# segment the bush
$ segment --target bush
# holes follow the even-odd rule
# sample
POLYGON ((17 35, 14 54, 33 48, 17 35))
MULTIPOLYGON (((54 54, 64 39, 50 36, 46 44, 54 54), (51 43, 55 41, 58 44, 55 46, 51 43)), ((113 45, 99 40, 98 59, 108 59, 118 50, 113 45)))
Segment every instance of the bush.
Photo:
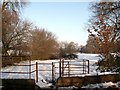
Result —
POLYGON ((109 55, 104 58, 103 58, 100 60, 99 60, 97 64, 98 66, 97 70, 100 70, 102 72, 108 71, 115 72, 119 72, 120 74, 120 57, 116 54, 109 54, 109 55))

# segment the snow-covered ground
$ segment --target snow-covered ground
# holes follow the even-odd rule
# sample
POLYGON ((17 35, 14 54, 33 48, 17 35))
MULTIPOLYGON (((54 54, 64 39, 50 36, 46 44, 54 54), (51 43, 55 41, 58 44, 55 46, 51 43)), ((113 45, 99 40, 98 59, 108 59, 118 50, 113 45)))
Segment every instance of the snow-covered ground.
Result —
POLYGON ((103 88, 107 88, 111 87, 118 88, 120 89, 120 81, 116 83, 110 82, 108 82, 96 84, 91 84, 81 87, 82 88, 98 88, 102 89, 103 88))
MULTIPOLYGON (((84 90, 84 89, 87 90, 108 90, 110 89, 107 89, 111 87, 112 89, 109 90, 113 90, 120 90, 120 81, 116 83, 110 82, 108 82, 96 84, 89 84, 85 86, 80 87, 84 90), (118 89, 115 89, 116 88, 118 89)), ((59 87, 58 90, 79 90, 78 87, 72 86, 68 86, 70 87, 59 87)))
MULTIPOLYGON (((38 81, 37 85, 39 85, 41 87, 46 87, 50 85, 51 84, 47 81, 51 81, 52 79, 52 72, 48 70, 51 70, 52 68, 52 62, 54 62, 56 67, 60 66, 59 65, 59 60, 43 60, 45 61, 41 60, 34 60, 30 63, 33 64, 37 63, 35 62, 42 63, 50 63, 50 65, 43 64, 43 65, 41 64, 39 65, 39 69, 45 70, 47 71, 39 71, 38 76, 38 81)), ((86 54, 82 53, 84 54, 78 54, 78 59, 76 60, 81 60, 85 59, 90 60, 90 74, 87 75, 96 74, 99 72, 96 72, 96 70, 97 66, 95 65, 94 65, 100 58, 98 54, 86 54)), ((29 71, 29 67, 27 66, 10 66, 8 67, 2 68, 1 71, 4 72, 18 72, 16 71, 21 72, 25 72, 29 71)), ((1 77, 2 79, 5 78, 5 79, 8 78, 14 78, 12 79, 21 78, 27 78, 28 80, 29 76, 28 74, 21 74, 5 73, 0 73, 1 75, 0 79, 1 77)), ((19 65, 26 65, 28 64, 29 66, 29 61, 22 61, 24 62, 20 62, 19 65)), ((33 79, 37 79, 34 77, 36 76, 35 72, 31 74, 31 78, 33 79)), ((31 71, 36 70, 34 69, 36 68, 34 64, 31 68, 31 71)), ((58 75, 55 74, 55 78, 58 78, 58 75)), ((59 72, 58 69, 55 69, 56 72, 59 72)), ((75 60, 74 61, 75 63, 75 60)))
MULTIPOLYGON (((50 65, 39 65, 39 67, 38 68, 42 70, 46 70, 46 71, 39 71, 38 74, 38 83, 35 83, 41 87, 46 87, 50 84, 46 81, 50 81, 52 78, 52 72, 47 70, 50 70, 52 69, 51 65, 53 61, 54 62, 57 60, 47 60, 43 61, 37 60, 35 60, 30 63, 32 64, 36 64, 36 62, 41 63, 50 63, 50 65)), ((25 74, 11 73, 0 73, 1 74, 1 78, 4 79, 29 79, 29 74, 25 74)), ((29 66, 7 66, 9 67, 2 68, 1 71, 4 72, 29 72, 29 66)), ((22 61, 24 62, 20 62, 19 65, 29 65, 29 61, 22 61)), ((31 79, 35 79, 36 81, 36 73, 35 72, 31 74, 31 79)), ((34 71, 36 68, 36 66, 34 65, 32 66, 31 67, 31 71, 34 71)))

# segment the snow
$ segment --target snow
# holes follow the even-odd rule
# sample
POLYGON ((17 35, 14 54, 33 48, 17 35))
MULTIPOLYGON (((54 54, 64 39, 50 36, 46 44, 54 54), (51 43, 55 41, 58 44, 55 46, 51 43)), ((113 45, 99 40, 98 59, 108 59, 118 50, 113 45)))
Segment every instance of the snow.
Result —
POLYGON ((90 84, 86 86, 80 87, 83 88, 106 88, 114 86, 115 87, 120 89, 120 81, 116 83, 110 82, 108 82, 96 84, 90 84))
POLYGON ((89 54, 83 53, 79 53, 77 54, 79 59, 85 59, 94 61, 98 61, 100 59, 99 54, 89 54))
POLYGON ((72 86, 70 87, 59 87, 58 90, 74 90, 75 88, 75 90, 79 87, 72 86))
MULTIPOLYGON (((32 63, 30 64, 35 64, 36 62, 41 63, 50 63, 50 65, 45 64, 43 65, 39 65, 39 67, 37 68, 44 70, 45 70, 47 71, 39 71, 38 76, 38 82, 36 84, 41 87, 48 87, 52 85, 49 81, 53 80, 52 79, 52 72, 47 70, 51 70, 52 70, 52 62, 54 62, 56 67, 60 66, 59 65, 59 60, 34 60, 30 62, 32 63)), ((86 74, 89 75, 95 75, 99 73, 96 70, 97 66, 95 64, 100 58, 98 54, 88 54, 80 53, 76 55, 78 55, 78 60, 80 61, 84 59, 90 60, 90 74, 86 74)), ((27 72, 29 71, 29 67, 27 66, 10 66, 8 67, 2 68, 1 71, 4 72, 18 72, 16 71, 23 72, 27 72)), ((14 79, 18 78, 23 79, 23 78, 28 79, 29 77, 29 75, 27 74, 22 74, 6 73, 1 73, 0 72, 1 76, 0 78, 5 79, 11 78, 14 79)), ((29 65, 29 61, 23 61, 18 64, 20 65, 29 65)), ((36 76, 35 72, 31 74, 31 78, 36 80, 35 76, 36 76)), ((114 84, 111 82, 110 83, 106 83, 104 84, 106 85, 102 84, 104 86, 108 86, 114 84)), ((35 65, 31 67, 31 71, 32 71, 36 69, 35 65)), ((57 79, 58 78, 58 74, 55 74, 55 78, 57 79)), ((75 63, 76 60, 71 60, 73 64, 74 63, 75 63)), ((59 72, 57 67, 55 70, 57 72, 59 72)), ((77 74, 79 72, 73 72, 77 74)), ((118 84, 120 87, 120 82, 118 84)), ((99 84, 95 86, 100 86, 99 84)), ((111 72, 106 73, 108 74, 111 72)))
MULTIPOLYGON (((46 87, 50 85, 51 84, 46 81, 50 81, 52 78, 51 71, 50 71, 46 71, 51 69, 52 67, 51 66, 52 62, 55 62, 57 60, 47 60, 45 61, 35 60, 31 62, 31 64, 35 64, 36 62, 41 63, 50 63, 50 65, 41 65, 40 64, 39 69, 46 70, 45 71, 39 71, 38 79, 39 77, 38 83, 35 83, 41 87, 46 87)), ((4 79, 29 79, 29 74, 21 74, 7 73, 0 73, 1 74, 1 78, 4 79)), ((11 66, 3 68, 0 70, 3 72, 18 72, 16 71, 21 72, 28 72, 29 70, 29 66, 11 66)), ((22 61, 24 62, 20 62, 19 65, 29 65, 29 61, 22 61)), ((35 72, 31 74, 31 79, 35 79, 36 80, 35 76, 36 76, 35 72)), ((32 66, 31 69, 31 71, 35 70, 35 66, 32 66)))

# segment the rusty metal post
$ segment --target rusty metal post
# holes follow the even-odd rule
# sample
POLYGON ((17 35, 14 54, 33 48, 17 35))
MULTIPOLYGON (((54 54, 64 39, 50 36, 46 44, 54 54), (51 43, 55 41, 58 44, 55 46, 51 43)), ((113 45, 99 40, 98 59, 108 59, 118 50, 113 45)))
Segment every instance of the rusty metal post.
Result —
POLYGON ((88 75, 90 72, 90 64, 88 59, 88 75))
POLYGON ((62 61, 62 76, 64 76, 64 58, 62 61))
POLYGON ((83 60, 83 75, 84 73, 84 58, 83 60))
POLYGON ((52 61, 52 81, 54 81, 54 63, 52 61))
POLYGON ((38 63, 36 61, 36 82, 38 82, 38 63))
POLYGON ((86 74, 86 60, 84 60, 84 74, 86 74))
POLYGON ((29 55, 29 79, 31 79, 31 57, 29 55))
POLYGON ((59 77, 61 77, 61 60, 60 58, 59 67, 59 77))
POLYGON ((70 65, 68 60, 68 77, 70 77, 70 65))

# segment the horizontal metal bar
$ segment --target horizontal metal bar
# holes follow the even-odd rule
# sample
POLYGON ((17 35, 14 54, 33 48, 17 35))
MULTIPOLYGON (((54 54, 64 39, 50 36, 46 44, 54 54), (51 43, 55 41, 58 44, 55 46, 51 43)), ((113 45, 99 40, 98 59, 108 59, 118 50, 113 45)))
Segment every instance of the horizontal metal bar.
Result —
MULTIPOLYGON (((84 71, 82 70, 69 70, 72 71, 84 71)), ((66 72, 65 70, 64 72, 66 72)), ((67 69, 67 71, 68 71, 68 70, 67 69)))
POLYGON ((40 64, 44 64, 51 65, 53 63, 37 63, 40 64))
POLYGON ((83 59, 78 61, 76 60, 66 60, 68 61, 64 60, 65 63, 70 62, 75 62, 73 61, 77 62, 81 62, 90 61, 88 60, 83 59))
POLYGON ((30 65, 18 65, 14 64, 13 66, 32 66, 30 65))
POLYGON ((80 67, 68 67, 71 68, 84 68, 81 66, 82 67, 78 66, 80 67))
POLYGON ((9 73, 20 74, 30 74, 30 72, 0 72, 3 73, 9 73))
POLYGON ((29 72, 32 73, 36 72, 36 70, 35 70, 33 71, 29 72))
POLYGON ((53 71, 51 70, 37 70, 40 71, 53 71))
POLYGON ((32 64, 28 65, 30 64, 26 65, 25 65, 13 64, 13 66, 32 66, 37 64, 32 64))
POLYGON ((37 64, 32 64, 29 66, 33 66, 37 64))
POLYGON ((87 73, 80 73, 78 74, 62 74, 65 75, 83 75, 87 73))

